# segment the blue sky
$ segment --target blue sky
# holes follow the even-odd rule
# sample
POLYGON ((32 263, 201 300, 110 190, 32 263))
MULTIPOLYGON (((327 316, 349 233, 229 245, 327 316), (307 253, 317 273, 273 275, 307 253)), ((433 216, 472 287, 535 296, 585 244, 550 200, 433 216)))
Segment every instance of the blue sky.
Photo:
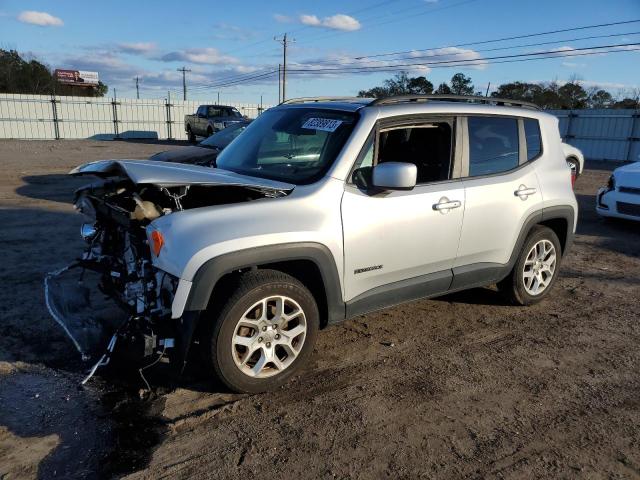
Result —
MULTIPOLYGON (((220 83, 246 75, 273 71, 281 61, 282 48, 272 37, 286 33, 296 41, 289 48, 290 68, 340 67, 358 65, 386 65, 390 63, 425 62, 425 54, 438 61, 469 60, 476 65, 452 68, 410 67, 410 75, 424 74, 436 85, 459 71, 471 76, 478 91, 510 81, 563 81, 576 76, 587 86, 599 85, 613 91, 640 87, 640 51, 627 50, 604 54, 501 64, 483 63, 483 58, 548 50, 571 52, 575 49, 600 45, 640 43, 640 23, 562 33, 505 42, 450 48, 443 47, 525 34, 618 21, 640 19, 640 0, 547 0, 527 1, 499 0, 361 0, 349 2, 330 0, 320 2, 287 0, 226 2, 113 1, 94 3, 84 1, 0 0, 0 48, 11 48, 36 57, 53 68, 72 68, 98 71, 101 78, 122 97, 135 96, 134 77, 141 77, 141 97, 165 98, 169 89, 181 96, 182 75, 175 69, 187 65, 191 99, 215 99, 218 91, 223 102, 258 102, 261 94, 265 103, 275 103, 278 93, 277 76, 258 78, 238 85, 219 87, 220 83), (360 56, 431 48, 424 52, 356 60, 360 56), (485 50, 539 42, 553 43, 489 51, 485 50), (588 40, 572 40, 587 36, 622 35, 588 40)), ((290 75, 286 96, 350 95, 379 84, 394 73, 379 72, 362 74, 324 74, 290 75)))

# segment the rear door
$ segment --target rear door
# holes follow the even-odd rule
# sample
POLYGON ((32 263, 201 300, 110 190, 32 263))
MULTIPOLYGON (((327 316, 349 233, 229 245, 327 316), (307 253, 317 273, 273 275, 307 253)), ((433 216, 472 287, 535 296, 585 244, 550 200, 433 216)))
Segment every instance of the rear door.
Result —
POLYGON ((345 260, 345 297, 351 314, 357 313, 446 290, 451 282, 451 271, 457 251, 465 203, 463 183, 457 179, 455 147, 456 132, 454 118, 421 118, 413 120, 408 124, 387 124, 380 126, 378 134, 372 136, 360 157, 351 182, 346 187, 342 202, 342 212, 345 260), (372 166, 386 161, 407 162, 416 164, 418 171, 418 184, 413 190, 376 192, 363 188, 371 171, 372 166), (365 177, 362 181, 357 181, 359 176, 365 177))
POLYGON ((458 253, 454 266, 454 283, 451 288, 459 288, 471 284, 479 284, 495 280, 490 276, 499 274, 501 267, 508 263, 523 225, 530 215, 542 209, 542 195, 533 163, 541 154, 540 132, 537 120, 498 116, 470 116, 463 120, 467 150, 463 160, 462 173, 465 192, 465 211, 458 253))

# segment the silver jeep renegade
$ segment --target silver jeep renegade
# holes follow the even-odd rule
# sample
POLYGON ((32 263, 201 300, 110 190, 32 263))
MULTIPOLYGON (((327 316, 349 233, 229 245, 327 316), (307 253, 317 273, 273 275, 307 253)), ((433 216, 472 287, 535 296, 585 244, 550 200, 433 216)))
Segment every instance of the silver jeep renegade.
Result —
POLYGON ((332 323, 399 303, 495 283, 510 302, 525 306, 547 296, 557 278, 561 260, 572 242, 577 219, 577 205, 558 129, 558 120, 529 104, 485 97, 409 96, 374 100, 359 98, 317 98, 290 100, 262 114, 218 156, 215 168, 145 161, 113 160, 89 163, 72 170, 71 175, 93 175, 101 178, 76 192, 76 208, 88 218, 81 231, 89 247, 73 265, 49 275, 45 281, 47 306, 86 359, 93 359, 94 369, 108 362, 111 355, 134 351, 148 364, 167 358, 174 373, 179 376, 195 343, 213 374, 234 391, 259 392, 280 386, 303 366, 311 354, 319 329, 332 323))

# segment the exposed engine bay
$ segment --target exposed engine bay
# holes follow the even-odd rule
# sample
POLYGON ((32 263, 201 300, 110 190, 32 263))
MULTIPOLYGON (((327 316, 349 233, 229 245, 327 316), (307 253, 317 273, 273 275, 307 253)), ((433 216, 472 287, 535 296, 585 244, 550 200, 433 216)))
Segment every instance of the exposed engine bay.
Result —
POLYGON ((155 231, 148 237, 147 227, 155 219, 189 209, 244 202, 286 195, 288 190, 270 185, 268 180, 255 179, 244 184, 230 172, 216 172, 211 168, 187 166, 185 177, 202 176, 201 184, 191 178, 181 186, 173 163, 163 169, 161 162, 155 162, 145 171, 145 162, 127 161, 97 162, 88 166, 100 164, 102 171, 94 171, 84 166, 74 170, 71 174, 90 174, 104 177, 76 191, 74 206, 87 220, 81 227, 81 235, 87 243, 86 251, 72 265, 48 275, 44 282, 48 310, 70 337, 85 360, 99 359, 91 373, 99 366, 107 363, 118 339, 120 345, 128 343, 137 359, 167 353, 176 344, 176 336, 180 334, 171 318, 171 307, 179 279, 155 267, 152 260, 152 249, 156 256, 161 255, 162 237, 155 231), (253 184, 266 181, 267 185, 253 184), (150 179, 155 183, 143 183, 150 179))

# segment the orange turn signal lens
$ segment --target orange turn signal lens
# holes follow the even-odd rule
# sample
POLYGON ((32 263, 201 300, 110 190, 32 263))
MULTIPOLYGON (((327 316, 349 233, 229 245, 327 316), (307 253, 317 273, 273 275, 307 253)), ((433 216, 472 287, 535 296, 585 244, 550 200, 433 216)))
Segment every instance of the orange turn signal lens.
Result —
POLYGON ((155 230, 151 233, 152 248, 154 253, 156 257, 159 256, 161 250, 164 245, 164 239, 162 235, 159 231, 155 230))

